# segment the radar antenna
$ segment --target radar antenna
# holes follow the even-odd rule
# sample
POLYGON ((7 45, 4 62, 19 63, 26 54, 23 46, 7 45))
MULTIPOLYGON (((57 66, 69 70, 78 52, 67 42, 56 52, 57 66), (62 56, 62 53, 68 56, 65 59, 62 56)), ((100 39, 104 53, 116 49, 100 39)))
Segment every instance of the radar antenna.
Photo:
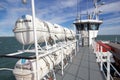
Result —
POLYGON ((79 4, 78 6, 79 1, 77 0, 77 15, 76 20, 79 20, 80 19, 79 8, 79 4))
POLYGON ((95 9, 93 13, 92 12, 92 17, 94 20, 94 16, 96 20, 99 20, 99 14, 103 12, 97 9, 102 6, 103 4, 104 6, 104 2, 101 3, 101 0, 94 0, 94 5, 95 9))

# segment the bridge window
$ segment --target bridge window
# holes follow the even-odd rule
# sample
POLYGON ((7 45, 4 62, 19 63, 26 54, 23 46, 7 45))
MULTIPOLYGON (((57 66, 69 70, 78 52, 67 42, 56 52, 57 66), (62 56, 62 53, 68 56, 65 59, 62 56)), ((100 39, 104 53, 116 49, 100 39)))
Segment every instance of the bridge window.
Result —
POLYGON ((84 26, 83 30, 87 31, 88 29, 88 24, 84 24, 84 26))
POLYGON ((87 31, 88 29, 88 25, 90 24, 86 24, 85 23, 81 24, 76 24, 76 27, 78 31, 83 30, 87 31))
POLYGON ((90 24, 89 29, 90 30, 98 30, 99 26, 99 24, 90 24))
POLYGON ((76 27, 78 31, 82 30, 82 28, 81 24, 76 24, 76 27))
POLYGON ((31 22, 31 20, 25 20, 22 22, 31 22))

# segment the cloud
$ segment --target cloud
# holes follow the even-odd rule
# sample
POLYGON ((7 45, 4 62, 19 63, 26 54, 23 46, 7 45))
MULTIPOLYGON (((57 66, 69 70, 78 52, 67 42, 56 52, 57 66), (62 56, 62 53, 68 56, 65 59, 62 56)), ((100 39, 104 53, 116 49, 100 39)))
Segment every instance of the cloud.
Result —
MULTIPOLYGON (((116 21, 111 22, 112 20, 108 20, 103 23, 100 27, 100 29, 99 29, 99 34, 102 34, 102 35, 105 34, 105 35, 112 35, 112 34, 117 34, 117 35, 120 35, 120 22, 119 23, 116 21), (106 24, 105 22, 107 22, 106 24), (104 23, 105 23, 105 24, 104 23)), ((116 18, 117 19, 117 18, 116 18)))
POLYGON ((66 22, 70 20, 69 19, 72 20, 70 18, 68 19, 68 17, 70 17, 74 18, 75 14, 74 11, 76 10, 77 0, 72 1, 74 0, 56 0, 58 1, 54 2, 55 3, 51 5, 53 6, 48 7, 50 6, 47 6, 42 9, 38 9, 37 12, 37 16, 40 16, 38 17, 44 20, 51 21, 49 22, 61 24, 66 22))
MULTIPOLYGON (((117 2, 112 2, 107 4, 107 3, 104 5, 103 5, 98 9, 101 10, 103 11, 103 14, 113 13, 118 12, 120 12, 120 7, 119 9, 120 1, 115 1, 117 2)), ((94 10, 94 8, 88 8, 88 11, 93 12, 94 10)), ((87 9, 84 10, 83 9, 81 13, 86 13, 87 11, 87 9)))
POLYGON ((110 35, 115 34, 120 35, 120 25, 116 25, 118 26, 110 26, 100 27, 99 34, 102 35, 110 35))
MULTIPOLYGON (((36 11, 36 17, 38 17, 40 19, 48 21, 52 23, 56 23, 62 25, 62 26, 67 25, 69 25, 68 22, 72 22, 76 17, 77 9, 76 11, 77 4, 77 0, 52 0, 53 1, 46 0, 44 1, 34 0, 38 3, 35 3, 36 11)), ((0 5, 4 7, 6 12, 6 15, 4 15, 4 19, 0 19, 0 28, 1 32, 0 35, 3 35, 2 33, 6 33, 4 35, 9 35, 9 34, 13 35, 12 30, 14 27, 15 22, 18 18, 24 14, 31 14, 31 7, 30 0, 27 1, 29 1, 28 4, 24 5, 21 2, 21 0, 5 0, 5 2, 0 1, 0 5), (12 31, 4 30, 8 28, 9 28, 9 30, 11 30, 12 31)), ((102 9, 104 13, 103 16, 104 17, 105 17, 104 23, 103 24, 101 28, 103 32, 108 33, 104 30, 106 29, 108 32, 108 30, 113 31, 109 29, 114 27, 112 27, 111 23, 112 24, 119 24, 120 26, 120 9, 119 7, 120 1, 115 1, 117 2, 113 2, 105 5, 100 8, 101 9, 102 9), (106 28, 107 25, 111 25, 109 28, 106 28), (104 16, 104 14, 109 14, 111 15, 104 16), (112 15, 110 14, 111 12, 112 14, 112 15)), ((84 7, 85 8, 84 3, 85 5, 85 1, 84 0, 78 0, 79 2, 78 1, 78 5, 80 1, 84 7)), ((81 13, 86 13, 87 9, 84 9, 83 8, 81 13)), ((88 10, 91 11, 94 9, 90 7, 88 10)), ((119 27, 115 27, 118 29, 119 29, 119 27)), ((116 32, 114 31, 112 32, 110 33, 112 33, 116 32)), ((0 10, 1 12, 1 8, 0 10)), ((117 26, 119 25, 115 25, 117 26)))
POLYGON ((28 8, 23 6, 19 6, 20 2, 19 4, 19 0, 15 1, 17 0, 6 0, 6 2, 2 2, 1 5, 5 8, 0 12, 4 11, 4 14, 0 15, 5 17, 1 19, 0 20, 0 28, 1 32, 0 30, 0 35, 13 35, 13 32, 12 31, 14 27, 16 20, 21 16, 26 13, 30 13, 31 10, 28 8))
POLYGON ((115 1, 117 2, 113 2, 105 5, 100 8, 100 9, 104 11, 104 13, 112 13, 120 11, 119 5, 120 7, 120 1, 115 1))
POLYGON ((61 6, 63 8, 72 7, 76 5, 77 4, 77 0, 72 1, 74 0, 61 0, 60 3, 57 4, 61 4, 58 6, 61 6))
POLYGON ((108 19, 104 21, 105 25, 118 24, 120 24, 120 17, 116 17, 114 18, 115 17, 108 19))
POLYGON ((100 28, 99 33, 100 34, 104 35, 102 34, 110 35, 115 34, 120 35, 120 30, 119 32, 120 28, 120 8, 119 7, 120 1, 116 1, 118 2, 113 2, 105 5, 100 8, 102 9, 104 14, 103 15, 104 18, 103 23, 100 28))

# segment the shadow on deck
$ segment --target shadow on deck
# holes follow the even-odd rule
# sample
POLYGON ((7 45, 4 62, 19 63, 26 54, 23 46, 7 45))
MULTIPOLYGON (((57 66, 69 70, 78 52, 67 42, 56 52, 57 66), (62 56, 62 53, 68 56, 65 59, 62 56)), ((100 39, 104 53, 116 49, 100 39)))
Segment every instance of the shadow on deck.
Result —
POLYGON ((96 63, 96 58, 94 53, 93 52, 91 47, 80 47, 80 51, 78 52, 76 56, 74 56, 72 62, 70 62, 68 66, 64 69, 64 74, 65 75, 61 76, 61 71, 58 71, 56 75, 57 80, 105 80, 105 79, 100 70, 98 63, 96 63))

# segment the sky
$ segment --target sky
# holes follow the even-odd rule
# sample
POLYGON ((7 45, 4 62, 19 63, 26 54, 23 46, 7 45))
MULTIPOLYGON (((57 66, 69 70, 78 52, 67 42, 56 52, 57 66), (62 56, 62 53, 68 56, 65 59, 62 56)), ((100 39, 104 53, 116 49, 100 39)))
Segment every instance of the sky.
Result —
MULTIPOLYGON (((76 18, 77 14, 77 12, 82 14, 86 14, 87 11, 92 12, 93 10, 93 5, 92 0, 35 0, 35 9, 36 17, 42 20, 49 21, 49 22, 58 24, 68 28, 73 29, 73 23, 76 18)), ((23 15, 27 14, 31 15, 31 0, 27 0, 27 3, 25 4, 22 3, 22 0, 0 0, 0 36, 14 36, 13 30, 15 25, 16 20, 22 16, 23 15)), ((100 19, 103 19, 103 24, 100 26, 99 33, 97 34, 102 35, 120 35, 120 0, 100 0, 106 3, 104 4, 106 5, 101 6, 100 9, 103 12, 100 15, 100 19)))

